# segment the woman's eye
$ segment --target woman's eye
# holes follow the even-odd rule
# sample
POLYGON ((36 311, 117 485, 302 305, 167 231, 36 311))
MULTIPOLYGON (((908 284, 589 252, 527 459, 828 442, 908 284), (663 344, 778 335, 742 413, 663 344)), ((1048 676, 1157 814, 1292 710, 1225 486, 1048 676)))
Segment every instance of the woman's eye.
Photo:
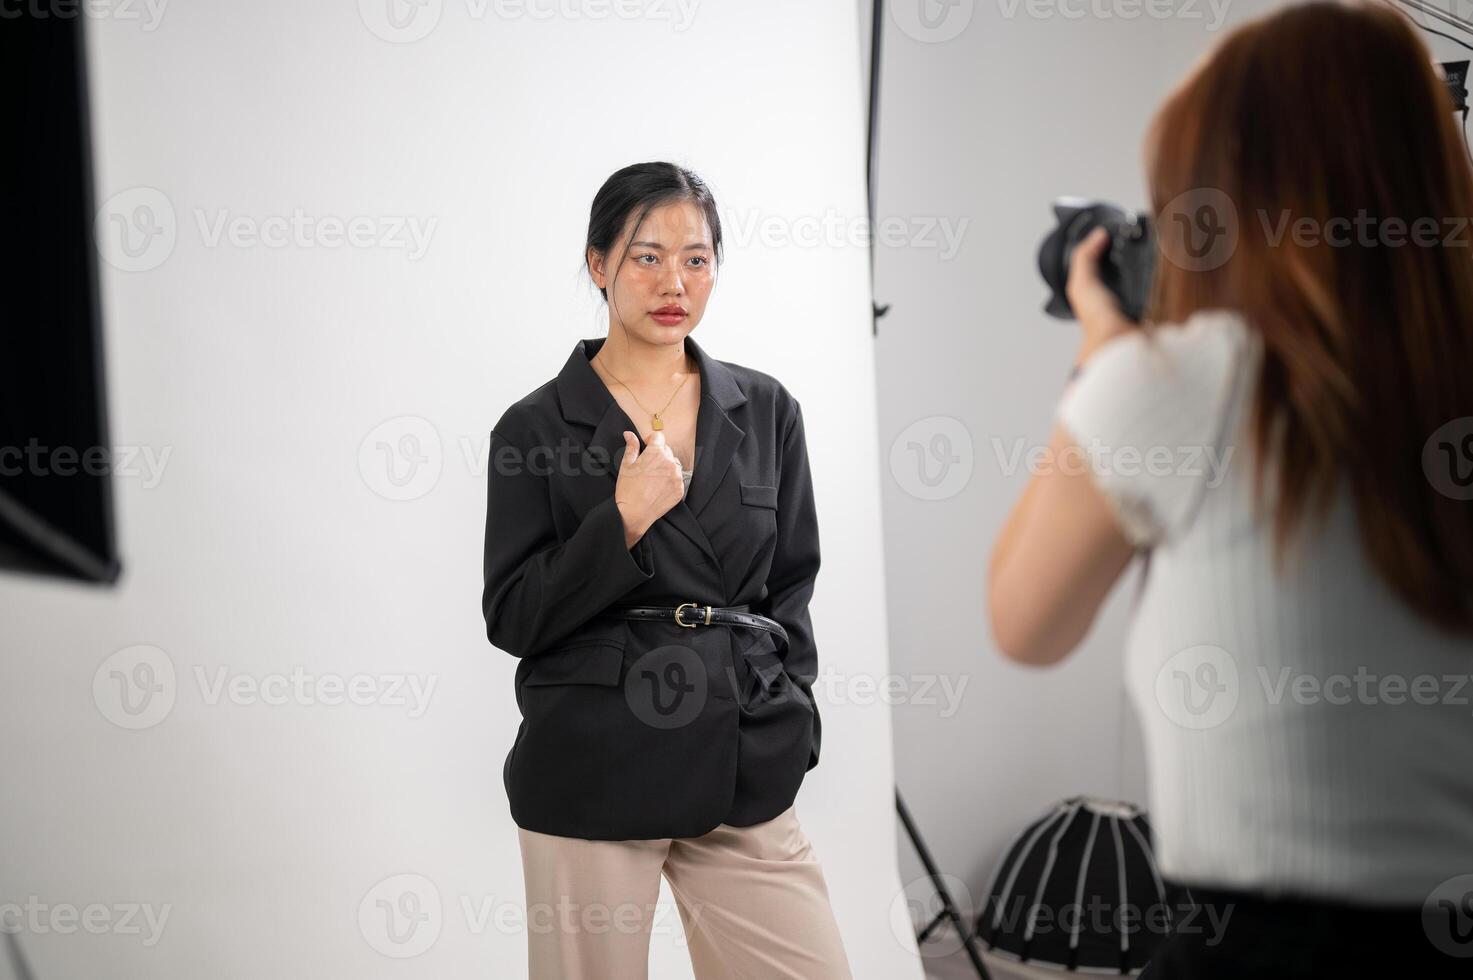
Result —
MULTIPOLYGON (((639 263, 644 259, 655 259, 658 264, 658 259, 652 254, 644 254, 642 255, 636 256, 636 262, 639 263)), ((649 264, 648 262, 643 264, 649 264)))
POLYGON ((696 256, 692 257, 691 261, 700 263, 701 266, 708 264, 706 259, 702 256, 696 256))

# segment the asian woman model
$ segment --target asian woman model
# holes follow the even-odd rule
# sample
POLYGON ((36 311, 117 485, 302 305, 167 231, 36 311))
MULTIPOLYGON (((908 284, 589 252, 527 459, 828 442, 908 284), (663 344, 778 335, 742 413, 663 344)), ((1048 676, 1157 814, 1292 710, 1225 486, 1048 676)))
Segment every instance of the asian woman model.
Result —
POLYGON ((821 559, 801 406, 780 382, 756 369, 715 359, 692 339, 713 290, 721 255, 721 223, 710 191, 697 175, 666 162, 627 166, 607 179, 592 203, 585 255, 588 272, 609 306, 608 337, 580 340, 557 375, 509 407, 493 428, 488 488, 483 609, 490 643, 519 659, 514 684, 523 720, 502 772, 524 862, 530 971, 533 978, 644 977, 662 874, 675 897, 697 978, 848 978, 850 973, 817 855, 800 828, 794 800, 805 773, 819 761, 820 719, 811 694, 818 656, 808 607, 821 559))

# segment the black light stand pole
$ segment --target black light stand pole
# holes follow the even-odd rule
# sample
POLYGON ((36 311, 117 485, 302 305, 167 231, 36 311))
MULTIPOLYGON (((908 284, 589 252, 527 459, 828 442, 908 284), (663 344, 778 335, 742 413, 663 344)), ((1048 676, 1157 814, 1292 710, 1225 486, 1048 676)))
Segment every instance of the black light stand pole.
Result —
POLYGON ((13 978, 13 980, 34 980, 34 977, 20 949, 18 941, 13 933, 6 933, 4 945, 8 962, 8 972, 4 972, 4 976, 13 978))
POLYGON ((1445 24, 1468 33, 1473 33, 1473 23, 1451 12, 1440 9, 1434 4, 1420 0, 1395 0, 1400 4, 1405 7, 1430 16, 1441 21, 1445 24))
POLYGON ((983 962, 975 943, 975 934, 962 919, 934 861, 897 789, 896 794, 896 808, 905 829, 941 901, 942 908, 921 931, 917 937, 918 945, 925 942, 943 920, 950 921, 962 941, 968 957, 980 980, 991 980, 991 976, 983 962))
POLYGON ((875 256, 874 247, 875 179, 877 151, 878 111, 879 104, 882 41, 886 7, 885 0, 872 0, 867 147, 866 176, 870 248, 869 253, 872 300, 872 335, 877 335, 879 319, 889 311, 889 304, 881 305, 873 301, 875 256))

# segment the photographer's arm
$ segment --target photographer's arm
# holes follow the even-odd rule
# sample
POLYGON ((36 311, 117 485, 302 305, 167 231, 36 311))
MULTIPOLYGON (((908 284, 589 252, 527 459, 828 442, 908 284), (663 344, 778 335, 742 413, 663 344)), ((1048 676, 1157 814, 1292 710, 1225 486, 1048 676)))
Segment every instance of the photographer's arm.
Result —
POLYGON ((1046 666, 1062 659, 1085 637, 1101 605, 1135 551, 1121 531, 1109 504, 1094 484, 1086 466, 1058 462, 1084 458, 1063 425, 1055 425, 1049 445, 1051 468, 1033 476, 1007 521, 993 550, 989 572, 988 605, 994 638, 1004 656, 1021 663, 1046 666))

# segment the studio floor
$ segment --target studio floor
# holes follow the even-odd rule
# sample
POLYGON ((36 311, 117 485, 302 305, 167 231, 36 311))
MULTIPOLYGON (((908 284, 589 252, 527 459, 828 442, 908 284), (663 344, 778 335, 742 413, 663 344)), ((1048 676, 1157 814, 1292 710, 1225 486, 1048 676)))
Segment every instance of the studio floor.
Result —
MULTIPOLYGON (((956 937, 948 934, 921 945, 926 980, 977 980, 978 975, 956 937)), ((983 959, 994 980, 1059 980, 1072 975, 1062 971, 1015 963, 984 953, 983 959)))

